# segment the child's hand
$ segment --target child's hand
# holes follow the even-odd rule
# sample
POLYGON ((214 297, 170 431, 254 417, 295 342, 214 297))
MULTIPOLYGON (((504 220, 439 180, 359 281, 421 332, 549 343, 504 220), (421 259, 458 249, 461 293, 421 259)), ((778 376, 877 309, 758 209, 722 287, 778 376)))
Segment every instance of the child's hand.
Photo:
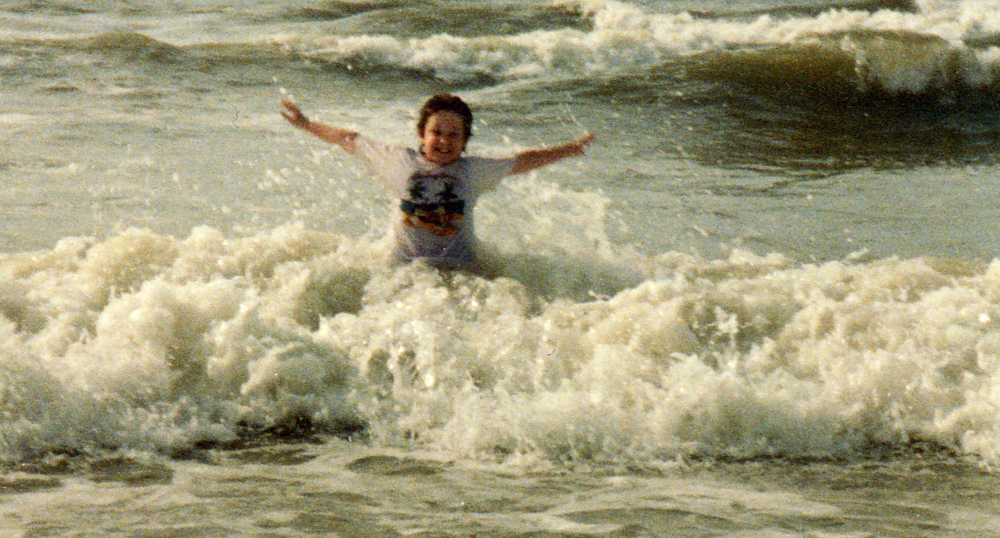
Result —
POLYGON ((591 132, 587 132, 582 135, 571 142, 570 145, 574 147, 578 155, 584 155, 584 148, 590 144, 594 140, 595 136, 591 132))
POLYGON ((590 144, 595 138, 593 134, 589 132, 587 132, 577 138, 567 143, 563 146, 567 152, 566 156, 573 157, 585 156, 584 148, 590 144))
POLYGON ((281 111, 281 115, 295 127, 303 129, 308 129, 310 121, 301 111, 297 105, 288 100, 283 100, 282 104, 286 110, 281 111))
POLYGON ((569 157, 579 157, 585 155, 584 148, 592 142, 595 137, 592 133, 587 132, 573 140, 554 147, 545 147, 527 150, 518 153, 514 156, 515 162, 510 173, 515 174, 525 173, 569 157))

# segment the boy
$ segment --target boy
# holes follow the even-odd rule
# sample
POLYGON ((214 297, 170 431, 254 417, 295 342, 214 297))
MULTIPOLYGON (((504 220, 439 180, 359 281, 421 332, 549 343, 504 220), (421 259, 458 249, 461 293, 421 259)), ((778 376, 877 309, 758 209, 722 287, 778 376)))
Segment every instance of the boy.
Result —
POLYGON ((594 138, 590 133, 559 146, 527 150, 505 159, 461 156, 471 135, 472 112, 461 98, 448 94, 440 94, 429 99, 421 109, 417 126, 419 150, 377 143, 356 132, 311 121, 290 101, 284 101, 282 115, 293 125, 366 160, 383 180, 395 199, 399 200, 392 227, 394 238, 393 261, 398 262, 421 260, 440 269, 460 269, 483 273, 473 228, 473 208, 480 195, 496 187, 502 178, 508 175, 525 173, 568 157, 584 156, 584 149, 594 138))

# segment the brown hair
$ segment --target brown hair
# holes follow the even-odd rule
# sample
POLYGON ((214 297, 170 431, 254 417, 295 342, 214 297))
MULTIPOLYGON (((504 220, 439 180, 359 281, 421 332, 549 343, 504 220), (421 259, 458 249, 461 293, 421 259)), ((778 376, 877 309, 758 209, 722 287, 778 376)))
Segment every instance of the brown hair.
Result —
POLYGON ((430 117, 437 112, 445 111, 452 112, 460 116, 463 122, 466 139, 472 136, 472 128, 473 116, 470 108, 460 97, 450 94, 445 93, 436 95, 430 98, 423 106, 420 111, 417 127, 418 134, 422 136, 427 123, 430 117))

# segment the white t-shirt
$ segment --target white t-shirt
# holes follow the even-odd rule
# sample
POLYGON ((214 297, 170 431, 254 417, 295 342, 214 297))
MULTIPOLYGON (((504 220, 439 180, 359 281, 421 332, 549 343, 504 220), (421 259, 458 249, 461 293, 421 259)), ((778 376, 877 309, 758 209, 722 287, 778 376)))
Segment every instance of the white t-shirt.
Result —
POLYGON ((497 186, 503 177, 510 173, 514 164, 514 158, 500 159, 477 157, 463 157, 448 166, 440 166, 428 161, 415 149, 378 143, 359 135, 356 141, 357 152, 367 160, 374 170, 383 180, 392 197, 399 201, 393 215, 394 260, 401 262, 422 259, 436 267, 474 270, 478 269, 477 246, 473 222, 473 209, 479 196, 497 186))

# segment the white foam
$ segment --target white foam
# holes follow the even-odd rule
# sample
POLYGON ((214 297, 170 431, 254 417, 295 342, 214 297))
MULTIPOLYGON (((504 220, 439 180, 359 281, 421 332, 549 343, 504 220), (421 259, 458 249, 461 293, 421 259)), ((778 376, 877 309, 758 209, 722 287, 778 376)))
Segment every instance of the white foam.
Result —
MULTIPOLYGON (((556 459, 672 458, 686 453, 852 457, 879 443, 901 446, 921 440, 994 461, 1000 446, 998 415, 1000 261, 986 266, 934 259, 892 260, 858 264, 797 265, 782 257, 736 252, 727 260, 713 261, 672 253, 648 261, 655 275, 618 288, 605 298, 545 294, 530 281, 443 275, 419 265, 385 269, 378 246, 289 226, 247 238, 226 238, 214 229, 200 228, 183 241, 134 229, 98 242, 68 240, 50 252, 4 256, 0 264, 12 287, 3 298, 3 458, 16 459, 60 447, 119 446, 176 451, 200 441, 232 439, 239 421, 263 424, 289 416, 307 415, 323 425, 365 420, 377 442, 395 443, 407 438, 471 456, 501 453, 556 459)), ((597 255, 589 270, 618 262, 597 255)))
MULTIPOLYGON (((670 458, 687 454, 858 456, 871 444, 929 441, 996 462, 1000 445, 998 404, 1000 266, 927 259, 800 265, 778 255, 760 256, 738 251, 718 262, 679 253, 645 256, 610 239, 609 199, 597 192, 573 192, 526 177, 482 202, 479 227, 499 262, 499 279, 441 275, 425 267, 386 268, 385 243, 287 225, 242 238, 203 226, 181 239, 135 228, 100 238, 69 238, 47 250, 0 255, 0 394, 0 458, 16 460, 50 450, 113 447, 179 451, 205 440, 232 440, 242 421, 264 424, 302 415, 328 426, 357 419, 368 422, 375 443, 424 443, 465 455, 560 459, 670 458)), ((518 78, 552 70, 570 73, 648 67, 669 56, 741 44, 791 43, 810 35, 859 30, 928 32, 941 38, 930 45, 946 52, 973 26, 987 35, 995 22, 974 23, 975 3, 962 4, 964 20, 926 8, 917 14, 838 11, 814 18, 759 18, 749 23, 660 14, 615 2, 589 2, 595 31, 564 30, 479 38, 297 37, 284 40, 291 47, 336 61, 375 61, 461 77, 482 74, 518 78)), ((905 51, 884 47, 901 60, 875 62, 876 77, 905 92, 930 84, 938 56, 905 65, 905 51)), ((376 129, 398 126, 403 105, 389 105, 365 120, 376 129)), ((968 80, 988 80, 996 48, 977 53, 968 80)))

